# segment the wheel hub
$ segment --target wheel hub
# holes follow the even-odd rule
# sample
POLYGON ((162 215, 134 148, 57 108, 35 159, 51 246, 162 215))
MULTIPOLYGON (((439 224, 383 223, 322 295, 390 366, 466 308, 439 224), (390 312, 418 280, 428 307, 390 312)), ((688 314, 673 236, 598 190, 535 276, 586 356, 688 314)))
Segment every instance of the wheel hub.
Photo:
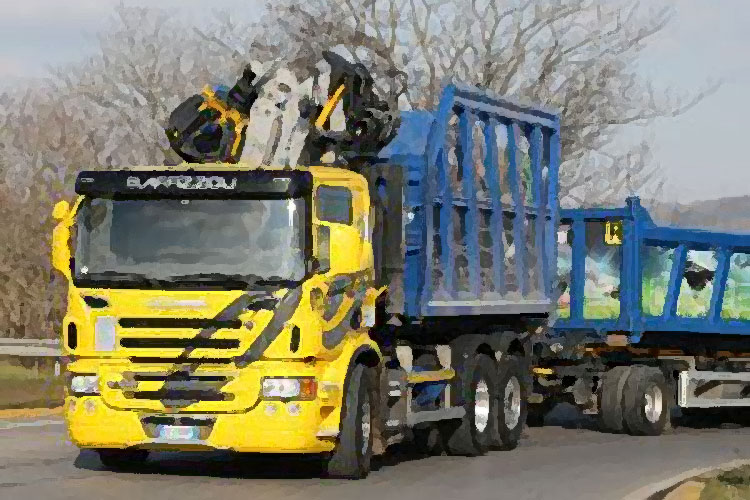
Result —
POLYGON ((474 425, 478 432, 484 432, 488 424, 490 409, 490 397, 489 388, 486 382, 482 379, 477 384, 475 397, 474 420, 474 425))
POLYGON ((511 377, 506 384, 504 391, 504 411, 505 423, 508 429, 514 429, 518 424, 520 420, 521 410, 521 406, 520 381, 515 377, 511 377))
POLYGON ((658 386, 654 385, 647 390, 644 396, 644 412, 647 420, 653 424, 657 423, 660 419, 663 409, 663 397, 661 389, 658 386))

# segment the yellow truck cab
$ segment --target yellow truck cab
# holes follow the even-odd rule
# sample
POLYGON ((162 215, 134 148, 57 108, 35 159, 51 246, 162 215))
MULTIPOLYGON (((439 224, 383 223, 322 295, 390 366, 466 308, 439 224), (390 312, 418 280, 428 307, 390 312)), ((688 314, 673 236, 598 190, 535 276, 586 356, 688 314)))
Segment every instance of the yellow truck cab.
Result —
POLYGON ((63 325, 65 353, 70 357, 65 413, 72 439, 79 447, 99 449, 105 463, 137 460, 146 448, 211 448, 258 452, 324 452, 333 450, 339 427, 345 378, 354 360, 373 367, 379 364, 379 348, 367 335, 367 322, 373 320, 376 291, 372 286, 373 256, 368 234, 369 195, 364 177, 344 169, 320 167, 291 170, 229 168, 221 165, 184 166, 178 170, 135 169, 115 172, 83 172, 76 187, 81 196, 70 210, 62 203, 55 208, 54 264, 70 278, 68 309, 63 325), (75 234, 75 253, 69 253, 71 228, 75 234))

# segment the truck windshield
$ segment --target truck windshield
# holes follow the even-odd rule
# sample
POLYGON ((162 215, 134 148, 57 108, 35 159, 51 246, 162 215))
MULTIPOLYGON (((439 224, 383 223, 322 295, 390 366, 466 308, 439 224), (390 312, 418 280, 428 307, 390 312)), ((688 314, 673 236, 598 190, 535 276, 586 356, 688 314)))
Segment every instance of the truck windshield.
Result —
POLYGON ((78 212, 74 275, 76 286, 129 286, 157 288, 166 286, 197 285, 216 285, 243 288, 256 283, 265 284, 302 280, 305 272, 305 202, 301 199, 196 199, 184 200, 162 199, 86 199, 78 212))

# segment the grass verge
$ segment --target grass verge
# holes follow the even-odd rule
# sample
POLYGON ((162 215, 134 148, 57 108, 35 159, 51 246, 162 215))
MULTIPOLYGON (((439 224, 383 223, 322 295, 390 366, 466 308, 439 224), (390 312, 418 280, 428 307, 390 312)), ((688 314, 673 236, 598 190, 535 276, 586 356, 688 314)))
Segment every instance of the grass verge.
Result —
POLYGON ((52 408, 62 405, 63 399, 64 377, 55 374, 55 364, 53 359, 40 359, 31 363, 26 362, 27 366, 22 365, 19 358, 6 357, 0 359, 0 409, 45 408, 52 408))
POLYGON ((750 499, 750 465, 743 465, 731 468, 722 468, 699 475, 682 481, 664 490, 649 497, 649 500, 737 500, 750 499))
POLYGON ((750 465, 731 470, 722 472, 716 476, 707 480, 699 498, 701 500, 738 499, 750 499, 750 465))

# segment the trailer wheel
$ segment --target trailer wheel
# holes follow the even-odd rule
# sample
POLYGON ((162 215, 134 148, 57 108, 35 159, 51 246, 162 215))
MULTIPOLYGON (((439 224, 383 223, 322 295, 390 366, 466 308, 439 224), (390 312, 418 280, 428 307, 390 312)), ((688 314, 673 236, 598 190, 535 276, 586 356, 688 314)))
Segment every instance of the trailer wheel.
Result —
POLYGON ((631 368, 630 366, 616 366, 605 372, 602 378, 602 383, 600 397, 599 419, 601 427, 606 431, 614 433, 622 433, 625 429, 624 425, 623 406, 623 390, 631 368))
POLYGON ((671 399, 670 387, 663 374, 657 367, 635 366, 631 368, 623 390, 623 413, 626 426, 631 435, 659 435, 665 430, 669 423, 672 404, 671 399))
POLYGON ((376 397, 374 389, 374 377, 372 370, 362 365, 356 365, 352 370, 348 383, 342 410, 342 420, 339 438, 336 447, 327 460, 326 471, 329 478, 360 479, 369 475, 372 452, 373 434, 373 420, 375 415, 376 397))
POLYGON ((509 356, 500 362, 498 384, 498 392, 500 405, 497 422, 497 436, 496 443, 500 449, 509 450, 516 448, 521 438, 522 431, 528 415, 528 370, 524 370, 522 360, 514 356, 509 356))
POLYGON ((107 468, 111 470, 131 470, 136 468, 144 463, 148 457, 148 451, 139 449, 97 449, 96 451, 102 464, 107 468))
POLYGON ((478 355, 463 365, 461 385, 465 414, 459 421, 446 421, 441 423, 441 433, 444 438, 446 451, 452 455, 476 456, 485 454, 489 449, 497 432, 496 428, 498 416, 499 402, 497 395, 497 375, 494 363, 487 355, 478 355))

